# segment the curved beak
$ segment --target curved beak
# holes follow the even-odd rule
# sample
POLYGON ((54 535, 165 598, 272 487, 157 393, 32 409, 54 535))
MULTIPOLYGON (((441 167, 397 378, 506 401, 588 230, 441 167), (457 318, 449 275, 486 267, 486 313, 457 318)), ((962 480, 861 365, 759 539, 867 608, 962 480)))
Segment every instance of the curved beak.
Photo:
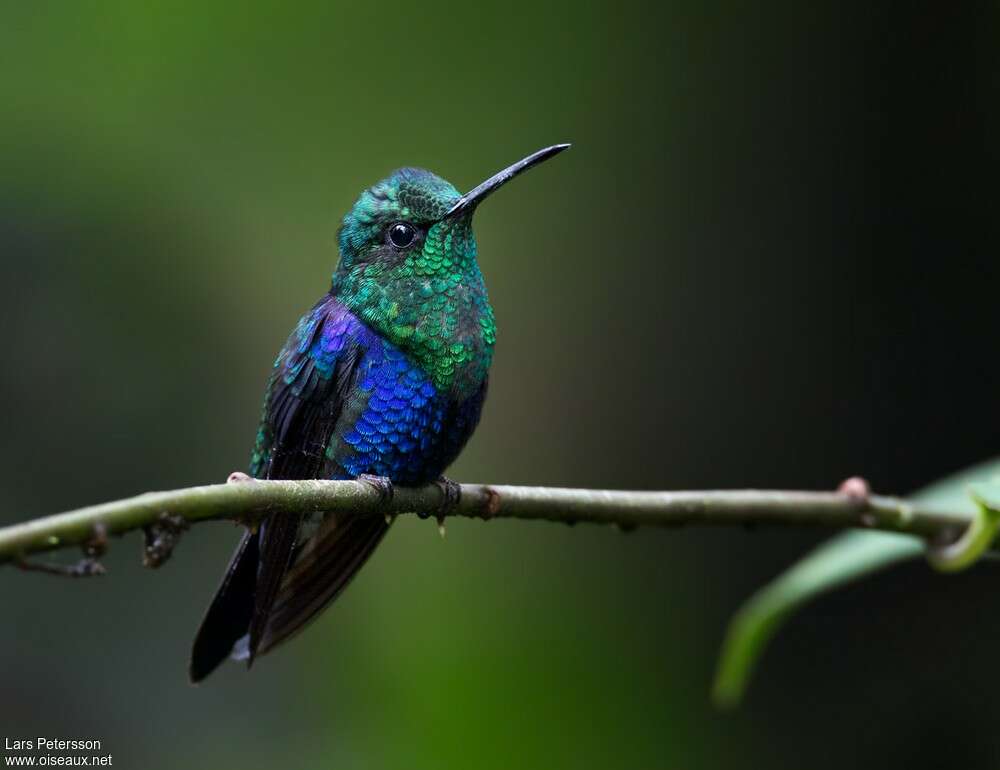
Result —
POLYGON ((446 218, 471 209, 514 177, 521 173, 569 148, 570 143, 561 143, 542 149, 528 156, 497 173, 462 196, 445 215, 446 218))

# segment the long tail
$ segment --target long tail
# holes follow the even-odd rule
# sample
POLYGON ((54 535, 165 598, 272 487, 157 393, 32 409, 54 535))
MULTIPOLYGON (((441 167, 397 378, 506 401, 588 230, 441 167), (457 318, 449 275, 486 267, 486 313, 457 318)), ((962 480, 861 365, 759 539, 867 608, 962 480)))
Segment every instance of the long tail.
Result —
POLYGON ((197 683, 206 677, 224 660, 230 655, 235 644, 248 630, 253 614, 258 560, 258 532, 247 531, 240 541, 227 567, 220 585, 201 623, 194 642, 189 667, 189 678, 192 683, 197 683))
POLYGON ((201 681, 229 656, 252 661, 255 656, 270 651, 300 630, 338 596, 369 557, 389 527, 380 516, 338 516, 331 514, 324 517, 314 532, 296 543, 290 559, 275 577, 265 565, 269 560, 261 560, 260 534, 256 532, 244 534, 227 568, 220 586, 205 615, 194 642, 189 668, 191 682, 201 681), (260 602, 259 589, 270 595, 266 601, 260 602), (276 577, 280 581, 276 592, 271 587, 276 577))

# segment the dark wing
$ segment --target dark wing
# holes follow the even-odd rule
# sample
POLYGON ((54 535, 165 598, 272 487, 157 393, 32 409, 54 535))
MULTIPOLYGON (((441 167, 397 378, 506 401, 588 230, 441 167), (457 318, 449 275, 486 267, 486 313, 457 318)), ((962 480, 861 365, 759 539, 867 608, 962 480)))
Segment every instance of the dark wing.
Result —
MULTIPOLYGON (((199 681, 229 655, 236 643, 248 634, 246 656, 251 663, 266 636, 268 650, 303 624, 340 591, 385 531, 383 520, 366 517, 367 526, 351 523, 338 529, 336 522, 322 523, 315 535, 302 542, 303 515, 280 513, 266 518, 257 531, 245 534, 195 639, 190 668, 191 681, 199 681), (314 538, 323 547, 315 549, 326 561, 298 558, 314 538), (295 579, 285 579, 291 563, 296 563, 295 579), (280 596, 281 613, 272 620, 272 611, 280 596), (302 589, 302 597, 293 596, 302 589)), ((332 345, 323 330, 330 324, 343 328, 346 310, 329 298, 304 317, 277 360, 267 395, 250 471, 258 478, 285 479, 330 477, 335 472, 325 453, 336 425, 356 385, 363 348, 356 335, 341 333, 332 345)))
MULTIPOLYGON (((279 361, 279 366, 270 386, 256 454, 263 462, 255 475, 268 479, 306 479, 323 477, 327 447, 346 400, 355 384, 359 361, 363 352, 355 339, 349 339, 339 348, 325 349, 323 343, 324 328, 331 315, 309 318, 304 327, 297 330, 279 361)), ((302 523, 303 515, 282 513, 262 521, 259 534, 259 563, 253 615, 249 629, 248 665, 252 663, 269 622, 271 609, 282 586, 282 580, 291 561, 302 523)))
MULTIPOLYGON (((339 344, 324 348, 323 337, 327 324, 337 324, 338 314, 330 310, 317 316, 315 311, 302 320, 279 357, 268 390, 252 463, 251 475, 264 479, 307 479, 324 477, 328 463, 325 452, 334 428, 356 384, 359 364, 365 350, 354 335, 341 335, 339 344)), ((337 304, 338 311, 346 312, 337 304)))
POLYGON ((266 653, 299 631, 339 595, 370 555, 389 527, 382 516, 343 516, 328 514, 321 521, 316 532, 302 542, 296 549, 271 608, 260 641, 259 654, 266 653))

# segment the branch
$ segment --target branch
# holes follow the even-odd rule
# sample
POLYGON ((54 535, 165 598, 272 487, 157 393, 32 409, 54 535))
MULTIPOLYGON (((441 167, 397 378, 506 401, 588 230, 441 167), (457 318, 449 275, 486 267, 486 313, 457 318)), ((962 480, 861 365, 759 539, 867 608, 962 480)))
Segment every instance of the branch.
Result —
POLYGON ((970 525, 970 515, 918 506, 899 498, 870 495, 863 481, 852 478, 836 492, 746 490, 647 492, 469 484, 461 485, 457 502, 442 483, 418 488, 396 487, 390 493, 369 481, 258 481, 235 473, 228 483, 145 494, 0 528, 0 562, 36 568, 23 560, 30 554, 82 545, 88 559, 70 569, 70 574, 93 574, 93 560, 102 553, 107 536, 143 529, 147 536, 147 566, 157 566, 168 557, 174 541, 189 524, 207 520, 231 520, 249 525, 267 514, 324 512, 351 515, 395 515, 414 512, 424 517, 456 516, 485 519, 506 518, 574 523, 613 524, 626 531, 639 526, 674 527, 689 525, 745 526, 766 525, 872 529, 911 534, 937 544, 953 541, 970 525))

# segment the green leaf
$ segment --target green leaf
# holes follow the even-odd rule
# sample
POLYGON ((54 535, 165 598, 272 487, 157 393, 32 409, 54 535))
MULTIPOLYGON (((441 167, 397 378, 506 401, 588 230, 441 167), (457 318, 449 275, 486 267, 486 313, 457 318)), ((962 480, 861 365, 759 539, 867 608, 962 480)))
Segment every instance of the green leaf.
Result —
POLYGON ((942 545, 928 545, 927 550, 927 558, 931 566, 941 572, 954 572, 967 569, 988 554, 1000 528, 1000 512, 995 501, 1000 499, 1000 485, 995 482, 969 484, 969 495, 976 507, 976 512, 969 525, 956 541, 942 545))
MULTIPOLYGON (((760 589, 746 601, 731 620, 723 645, 713 690, 713 699, 720 708, 730 708, 739 704, 755 665, 770 640, 793 612, 818 596, 905 560, 920 557, 925 553, 924 542, 918 538, 892 533, 853 531, 837 536, 819 546, 774 580, 760 589)), ((928 486, 908 498, 924 506, 954 512, 968 512, 971 516, 976 514, 976 504, 970 496, 970 485, 976 484, 975 493, 979 501, 991 508, 1000 507, 1000 488, 995 484, 977 486, 1000 475, 1000 458, 971 467, 928 486)))
POLYGON ((968 490, 973 499, 978 503, 994 514, 1000 514, 1000 476, 997 476, 986 482, 974 482, 970 484, 968 490))

